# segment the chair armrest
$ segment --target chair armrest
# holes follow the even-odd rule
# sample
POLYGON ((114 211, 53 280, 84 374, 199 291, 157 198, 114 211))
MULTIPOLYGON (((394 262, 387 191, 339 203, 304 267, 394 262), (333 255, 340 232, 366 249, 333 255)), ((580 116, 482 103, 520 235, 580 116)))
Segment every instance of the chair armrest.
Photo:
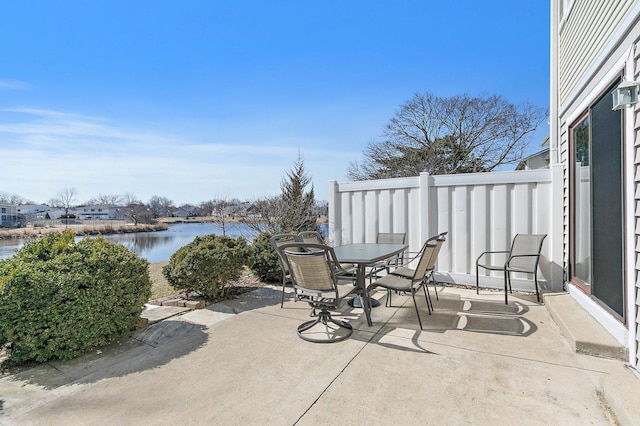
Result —
POLYGON ((402 262, 397 263, 396 267, 397 266, 404 266, 409 264, 415 260, 419 258, 422 253, 422 251, 415 252, 405 251, 397 255, 402 257, 402 262))
POLYGON ((538 257, 538 258, 542 255, 539 253, 533 253, 531 254, 525 254, 513 255, 509 257, 505 263, 505 267, 508 267, 512 259, 522 257, 538 257))
POLYGON ((509 251, 504 250, 502 251, 486 251, 482 253, 478 256, 476 260, 476 264, 479 262, 482 257, 488 254, 508 253, 510 253, 510 251, 509 251))

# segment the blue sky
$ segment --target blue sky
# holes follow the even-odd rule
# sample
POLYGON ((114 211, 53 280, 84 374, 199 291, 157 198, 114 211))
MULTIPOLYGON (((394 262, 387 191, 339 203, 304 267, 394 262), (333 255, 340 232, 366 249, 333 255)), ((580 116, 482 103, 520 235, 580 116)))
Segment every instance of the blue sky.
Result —
MULTIPOLYGON (((4 2, 0 9, 0 154, 3 178, 0 192, 15 193, 33 201, 45 202, 67 187, 77 187, 79 203, 99 194, 133 193, 145 202, 153 195, 165 196, 177 204, 196 203, 214 198, 252 199, 280 194, 280 181, 301 152, 319 200, 327 200, 328 180, 345 181, 349 162, 360 159, 367 142, 378 139, 384 126, 402 104, 419 91, 444 95, 498 93, 514 103, 528 101, 547 108, 549 95, 549 5, 547 1, 516 2, 504 0, 434 2, 430 0, 390 1, 214 1, 138 1, 24 1, 4 2)), ((549 129, 544 122, 529 151, 536 152, 549 129)))

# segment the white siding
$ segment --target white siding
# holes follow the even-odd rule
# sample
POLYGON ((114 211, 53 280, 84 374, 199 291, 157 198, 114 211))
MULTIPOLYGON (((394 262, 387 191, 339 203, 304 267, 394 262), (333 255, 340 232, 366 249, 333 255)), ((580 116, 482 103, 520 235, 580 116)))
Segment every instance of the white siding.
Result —
MULTIPOLYGON (((633 114, 634 118, 633 123, 633 146, 634 156, 633 160, 634 168, 634 199, 627 202, 629 206, 634 205, 634 220, 633 233, 634 245, 633 249, 635 258, 634 269, 635 276, 629 281, 634 283, 635 294, 630 295, 635 304, 635 332, 634 336, 635 340, 635 359, 631 359, 632 364, 637 367, 640 360, 640 111, 636 108, 633 114)), ((636 55, 633 59, 635 79, 640 78, 639 49, 635 50, 636 55)), ((635 41, 640 44, 640 39, 635 41)))
POLYGON ((559 98, 561 104, 565 102, 568 96, 585 74, 623 19, 626 13, 635 1, 631 0, 576 0, 571 9, 569 18, 560 30, 559 45, 559 98))
MULTIPOLYGON (((552 26, 552 58, 557 54, 557 68, 552 68, 552 124, 558 131, 552 136, 551 145, 558 148, 557 159, 563 166, 563 176, 559 180, 563 190, 563 232, 563 262, 566 271, 569 260, 569 186, 568 165, 570 161, 568 128, 571 124, 582 116, 588 109, 622 73, 626 74, 627 80, 638 79, 638 47, 635 48, 636 57, 631 57, 640 33, 640 0, 574 0, 565 16, 556 8, 551 9, 558 27, 552 26)), ((624 163, 625 183, 625 208, 628 213, 625 217, 625 292, 627 300, 627 324, 622 324, 589 298, 576 299, 620 342, 630 349, 630 363, 637 367, 640 356, 638 349, 640 341, 640 221, 640 120, 637 107, 634 113, 624 115, 625 159, 624 163)))

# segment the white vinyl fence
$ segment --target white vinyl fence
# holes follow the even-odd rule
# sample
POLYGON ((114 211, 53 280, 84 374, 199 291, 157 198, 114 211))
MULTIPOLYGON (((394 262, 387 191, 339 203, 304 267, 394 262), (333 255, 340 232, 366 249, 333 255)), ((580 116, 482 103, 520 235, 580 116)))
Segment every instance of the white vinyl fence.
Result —
MULTIPOLYGON (((562 289, 562 274, 553 268, 550 255, 552 248, 552 168, 539 170, 448 175, 430 175, 425 173, 417 177, 342 183, 329 181, 329 240, 335 245, 375 241, 378 232, 406 232, 410 251, 417 251, 428 237, 447 231, 447 239, 438 258, 437 268, 439 281, 466 285, 475 284, 475 260, 482 252, 490 250, 509 250, 513 238, 517 233, 548 234, 543 246, 543 254, 538 275, 541 288, 562 289)), ((502 273, 485 273, 481 271, 481 287, 503 287, 502 273)), ((531 276, 519 274, 513 282, 514 289, 532 290, 531 276)))

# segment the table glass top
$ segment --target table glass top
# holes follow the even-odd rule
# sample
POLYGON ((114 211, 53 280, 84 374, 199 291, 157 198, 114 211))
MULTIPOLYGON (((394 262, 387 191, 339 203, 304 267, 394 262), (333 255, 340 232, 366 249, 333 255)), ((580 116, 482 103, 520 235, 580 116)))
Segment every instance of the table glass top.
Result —
POLYGON ((390 244, 368 243, 358 243, 356 244, 350 244, 334 247, 334 251, 337 257, 341 262, 352 263, 373 263, 385 259, 401 252, 407 249, 409 245, 403 244, 390 244))

